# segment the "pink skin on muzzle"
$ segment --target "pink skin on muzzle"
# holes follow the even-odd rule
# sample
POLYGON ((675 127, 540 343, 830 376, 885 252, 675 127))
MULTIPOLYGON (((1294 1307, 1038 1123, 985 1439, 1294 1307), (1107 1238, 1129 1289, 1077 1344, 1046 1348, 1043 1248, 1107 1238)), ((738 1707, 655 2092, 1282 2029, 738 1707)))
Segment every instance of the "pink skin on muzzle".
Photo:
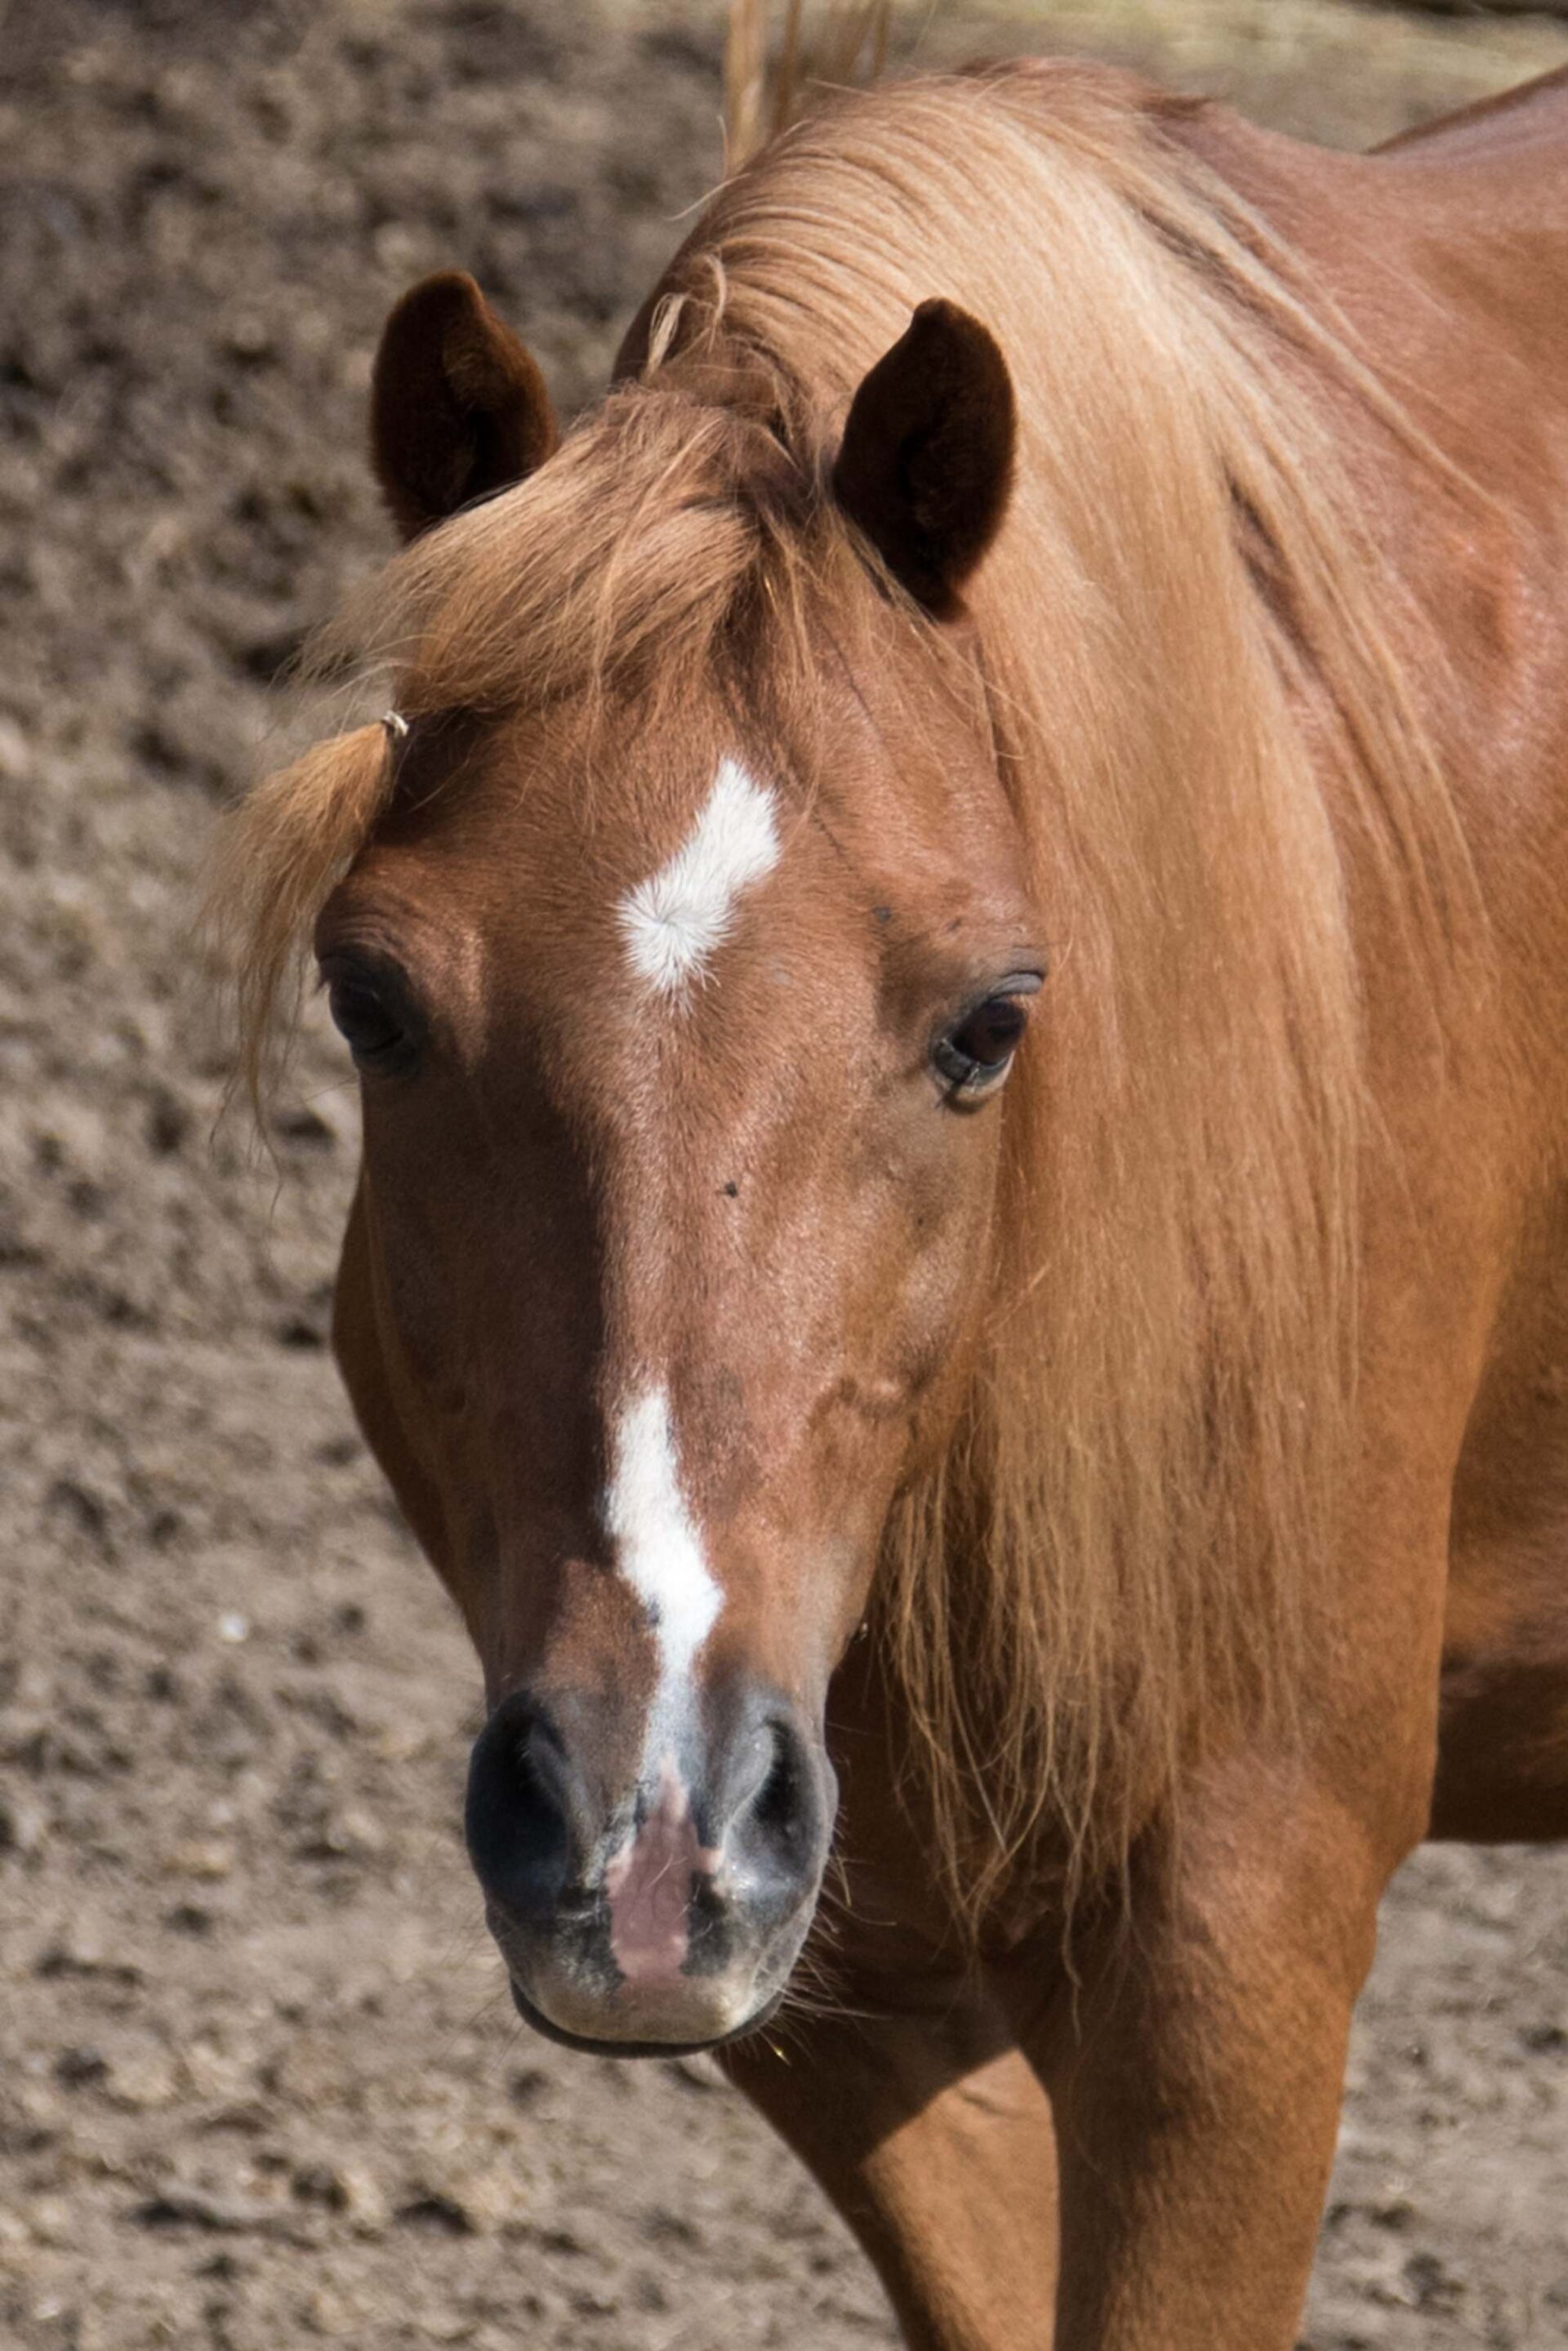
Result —
POLYGON ((701 1845, 691 1814, 689 1797, 671 1758, 661 1765, 658 1802, 637 1834, 605 1866, 605 1885, 611 1907, 611 1950, 626 1984, 640 1989, 672 1986, 679 1980, 689 1949, 688 1920, 693 1876, 715 1876, 720 1864, 720 1851, 701 1845))

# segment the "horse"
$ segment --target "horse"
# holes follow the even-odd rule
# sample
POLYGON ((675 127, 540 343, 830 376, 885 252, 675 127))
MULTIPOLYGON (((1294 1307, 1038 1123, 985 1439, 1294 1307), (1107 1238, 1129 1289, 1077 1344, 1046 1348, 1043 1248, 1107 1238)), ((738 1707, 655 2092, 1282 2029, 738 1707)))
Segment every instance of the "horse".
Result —
POLYGON ((1568 77, 1553 77, 1361 157, 1320 152, 1106 68, 1036 61, 822 99, 723 185, 631 325, 605 397, 563 435, 531 355, 461 272, 424 279, 390 314, 371 378, 372 461, 404 547, 329 629, 327 659, 391 677, 392 706, 259 785, 230 823, 215 908, 236 966, 245 1070, 265 1091, 310 956, 360 1074, 364 1147, 337 1282, 333 1343, 360 1425, 474 1640, 486 1694, 465 1800, 467 1844, 520 2015, 570 2048, 622 2055, 712 2049, 852 2224, 918 2351, 1283 2351, 1293 2340, 1334 2145, 1347 2032, 1388 1876, 1420 1840, 1568 1834, 1568 806, 1562 741, 1568 662, 1568 77))

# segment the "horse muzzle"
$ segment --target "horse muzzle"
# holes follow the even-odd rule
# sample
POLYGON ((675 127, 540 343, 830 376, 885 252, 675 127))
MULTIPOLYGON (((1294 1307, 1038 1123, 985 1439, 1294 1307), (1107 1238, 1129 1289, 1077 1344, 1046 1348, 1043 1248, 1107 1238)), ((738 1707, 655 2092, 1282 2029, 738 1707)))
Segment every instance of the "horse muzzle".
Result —
POLYGON ((551 2037, 602 2053, 643 2054, 713 2046, 760 2024, 777 2003, 811 1922, 829 1844, 836 1789, 821 1739, 806 1733, 793 1707, 775 1691, 731 1692, 721 1729, 710 1736, 687 1724, 651 1734, 631 1787, 612 1792, 599 1755, 606 1728, 601 1709, 555 1692, 548 1703, 518 1690, 497 1706, 471 1754, 465 1820, 468 1851, 486 1897, 486 1919, 507 1966, 519 2013, 551 2037))

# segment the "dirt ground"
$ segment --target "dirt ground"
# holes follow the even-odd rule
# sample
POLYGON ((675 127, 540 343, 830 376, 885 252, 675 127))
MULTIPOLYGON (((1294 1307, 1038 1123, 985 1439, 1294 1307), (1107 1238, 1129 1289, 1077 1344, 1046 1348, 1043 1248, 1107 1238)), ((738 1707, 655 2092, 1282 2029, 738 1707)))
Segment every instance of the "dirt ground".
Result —
MULTIPOLYGON (((213 1136, 224 1065, 192 926, 199 865, 221 798, 254 766, 275 675, 307 626, 388 542, 361 465, 361 404, 379 318, 411 277, 448 261, 470 266, 531 339, 568 408, 599 383, 621 325, 719 165, 716 6, 629 7, 598 0, 332 0, 274 8, 204 0, 15 0, 0 8, 0 1277, 5 1301, 0 1540, 0 2340, 26 2351, 472 2344, 487 2351, 734 2351, 771 2344, 843 2351, 894 2341, 875 2281, 811 2186, 705 2063, 623 2067, 566 2057, 521 2032, 485 1938, 455 1828, 476 1680, 463 1642, 354 1434, 323 1346, 329 1271, 354 1152, 354 1101, 331 1043, 312 1026, 267 1167, 234 1125, 213 1136)), ((1382 1954, 1362 2011, 1307 2338, 1318 2351, 1568 2344, 1568 1855, 1445 1852, 1420 1855, 1390 1895, 1382 1954)), ((1356 143, 1568 57, 1563 26, 1419 19, 1317 0, 1014 4, 1011 23, 936 10, 926 56, 1058 44, 1122 55, 1297 130, 1356 143)))

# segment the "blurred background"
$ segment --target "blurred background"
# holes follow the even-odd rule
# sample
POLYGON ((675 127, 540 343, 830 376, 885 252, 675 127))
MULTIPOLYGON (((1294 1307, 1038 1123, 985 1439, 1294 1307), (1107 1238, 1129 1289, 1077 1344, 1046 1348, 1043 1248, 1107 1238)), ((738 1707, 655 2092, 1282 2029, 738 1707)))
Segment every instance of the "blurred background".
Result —
MULTIPOLYGON (((411 277, 457 263, 528 336, 569 411, 601 385, 622 326, 720 169, 721 6, 591 0, 0 0, 0 2339, 25 2351, 473 2345, 476 2351, 738 2351, 765 2344, 851 2351, 895 2340, 873 2277, 810 2183, 704 2062, 623 2067, 560 2055, 516 2025, 457 1841, 461 1773, 477 1693, 465 1646, 353 1431, 324 1346, 330 1272, 355 1153, 355 1102, 336 1051, 312 1024, 264 1159, 235 1120, 214 1134, 224 1065, 193 926, 202 859, 221 802, 252 769, 300 634, 391 545, 361 460, 363 396, 381 317, 411 277)), ((1423 1854, 1396 1886, 1355 2041, 1343 2140, 1306 2337, 1315 2351, 1568 2344, 1568 1855, 1423 1854)), ((1358 146, 1568 59, 1568 27, 1550 16, 1296 0, 1019 0, 991 8, 932 4, 896 11, 895 55, 937 65, 1022 49, 1099 53, 1321 141, 1358 146)))

